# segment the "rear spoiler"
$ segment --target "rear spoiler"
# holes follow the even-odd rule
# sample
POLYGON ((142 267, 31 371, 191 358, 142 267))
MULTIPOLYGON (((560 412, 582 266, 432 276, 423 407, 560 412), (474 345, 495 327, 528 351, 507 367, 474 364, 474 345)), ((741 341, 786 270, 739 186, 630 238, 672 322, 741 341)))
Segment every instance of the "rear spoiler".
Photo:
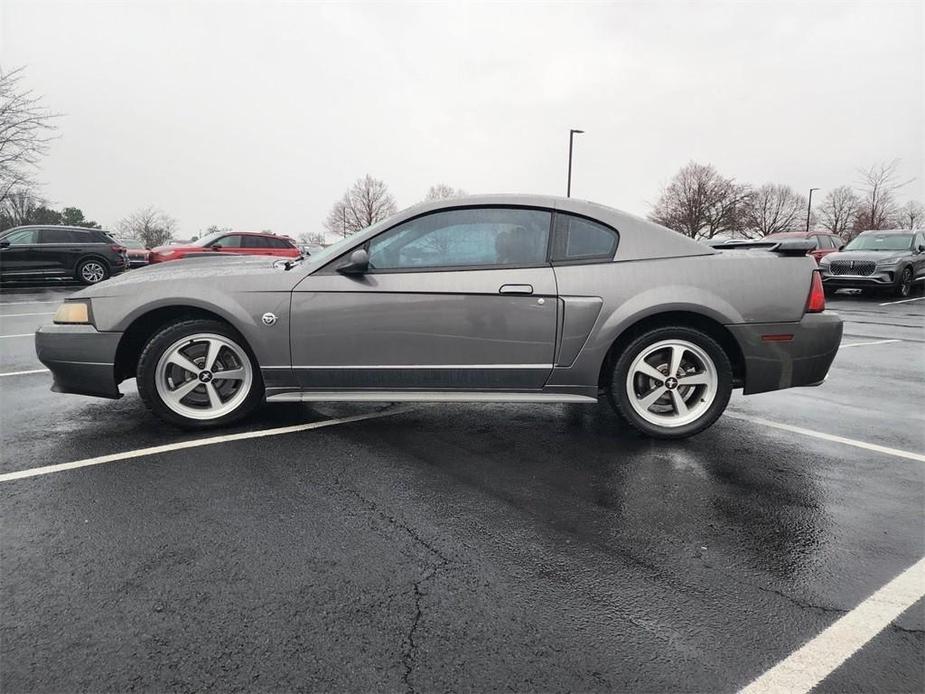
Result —
POLYGON ((787 256, 803 256, 815 248, 814 242, 807 239, 793 238, 795 239, 783 239, 779 241, 758 240, 735 240, 713 241, 708 242, 709 247, 719 250, 752 249, 765 250, 787 256))

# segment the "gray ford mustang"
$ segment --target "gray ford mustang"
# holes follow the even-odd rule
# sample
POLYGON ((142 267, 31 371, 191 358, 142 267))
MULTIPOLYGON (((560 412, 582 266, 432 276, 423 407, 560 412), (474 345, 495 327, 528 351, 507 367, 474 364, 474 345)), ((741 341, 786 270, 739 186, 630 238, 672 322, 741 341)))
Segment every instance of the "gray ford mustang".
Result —
POLYGON ((725 409, 733 387, 747 394, 822 383, 838 348, 843 325, 837 316, 825 313, 821 282, 802 240, 715 250, 643 219, 588 202, 544 196, 503 195, 470 197, 417 205, 305 259, 197 258, 150 266, 75 293, 36 335, 38 357, 54 374, 54 391, 118 398, 120 381, 134 377, 146 406, 163 419, 189 429, 224 425, 247 415, 263 402, 322 401, 416 401, 594 403, 602 392, 628 423, 652 437, 686 437, 709 427, 725 409))

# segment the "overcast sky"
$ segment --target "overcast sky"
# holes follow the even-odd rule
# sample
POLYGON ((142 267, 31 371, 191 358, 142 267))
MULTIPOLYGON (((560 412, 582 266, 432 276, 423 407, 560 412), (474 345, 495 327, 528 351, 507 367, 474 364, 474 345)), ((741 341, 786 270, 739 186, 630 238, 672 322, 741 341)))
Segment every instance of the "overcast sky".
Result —
POLYGON ((743 183, 787 182, 801 191, 857 182, 857 168, 899 158, 903 177, 918 179, 903 189, 902 199, 924 199, 923 2, 686 2, 414 4, 343 4, 252 2, 56 2, 0 0, 0 62, 5 69, 27 65, 26 82, 62 114, 59 136, 40 171, 44 195, 59 205, 73 205, 109 227, 134 208, 153 203, 179 220, 179 237, 190 236, 211 224, 299 235, 321 230, 327 211, 354 179, 368 172, 386 181, 401 208, 421 200, 431 184, 442 182, 475 192, 565 193, 569 127, 588 131, 576 138, 572 195, 645 215, 664 183, 688 160, 707 162, 743 183))

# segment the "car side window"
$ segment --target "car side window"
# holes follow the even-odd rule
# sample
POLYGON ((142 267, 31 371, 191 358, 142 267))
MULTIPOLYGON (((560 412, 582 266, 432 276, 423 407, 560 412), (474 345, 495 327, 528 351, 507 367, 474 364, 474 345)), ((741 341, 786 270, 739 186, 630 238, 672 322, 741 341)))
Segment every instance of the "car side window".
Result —
POLYGON ((293 244, 288 241, 284 239, 269 239, 271 246, 278 249, 289 249, 294 248, 293 244))
POLYGON ((8 234, 2 238, 2 241, 9 243, 11 245, 28 245, 36 243, 37 230, 33 229, 27 229, 8 234))
POLYGON ((267 248, 269 245, 264 237, 244 235, 240 237, 241 239, 241 248, 267 248))
POLYGON ((242 236, 238 235, 228 235, 218 239, 210 244, 210 246, 220 246, 224 248, 237 248, 241 247, 242 236))
POLYGON ((513 266, 535 266, 545 264, 551 216, 549 211, 514 208, 465 208, 435 212, 410 220, 387 231, 372 239, 369 245, 369 265, 372 270, 392 270, 434 268, 513 266))
POLYGON ((39 244, 63 244, 84 243, 88 241, 80 235, 65 229, 60 229, 49 228, 40 230, 39 235, 39 244))
POLYGON ((914 238, 913 245, 913 250, 915 250, 925 246, 925 233, 917 233, 914 238))
POLYGON ((570 214, 557 212, 555 238, 552 257, 553 261, 575 261, 603 259, 612 259, 617 247, 618 239, 616 231, 599 223, 570 214))

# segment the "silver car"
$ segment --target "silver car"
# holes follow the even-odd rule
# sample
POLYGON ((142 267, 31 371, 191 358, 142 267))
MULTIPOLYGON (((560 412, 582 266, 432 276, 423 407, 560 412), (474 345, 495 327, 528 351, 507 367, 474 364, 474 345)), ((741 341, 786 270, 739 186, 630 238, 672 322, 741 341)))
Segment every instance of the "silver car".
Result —
POLYGON ((652 437, 679 438, 704 430, 723 412, 734 387, 752 393, 822 383, 838 348, 843 325, 837 316, 825 313, 822 285, 802 241, 716 251, 644 219, 588 202, 544 196, 501 195, 473 197, 419 204, 305 259, 197 258, 150 266, 74 294, 36 335, 37 354, 54 376, 53 391, 117 398, 121 381, 135 377, 142 400, 162 419, 190 429, 220 426, 244 417, 264 402, 351 401, 405 401, 595 403, 603 393, 630 424, 652 437))

